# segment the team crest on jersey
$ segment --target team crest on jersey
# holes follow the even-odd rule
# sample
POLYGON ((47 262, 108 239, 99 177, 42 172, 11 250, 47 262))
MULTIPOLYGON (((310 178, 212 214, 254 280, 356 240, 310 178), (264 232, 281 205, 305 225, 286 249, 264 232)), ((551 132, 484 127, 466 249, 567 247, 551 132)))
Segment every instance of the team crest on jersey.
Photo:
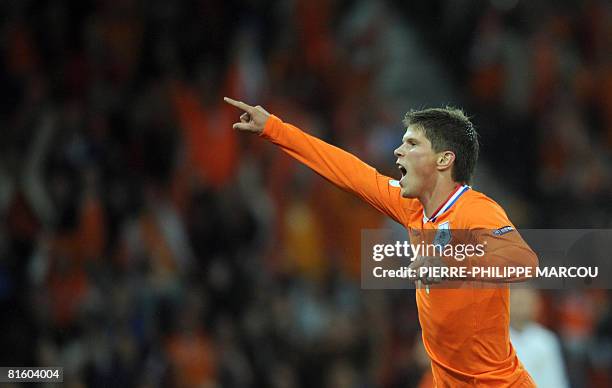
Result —
POLYGON ((450 243, 452 237, 450 227, 450 223, 449 221, 441 223, 438 227, 433 243, 434 245, 443 247, 450 243))

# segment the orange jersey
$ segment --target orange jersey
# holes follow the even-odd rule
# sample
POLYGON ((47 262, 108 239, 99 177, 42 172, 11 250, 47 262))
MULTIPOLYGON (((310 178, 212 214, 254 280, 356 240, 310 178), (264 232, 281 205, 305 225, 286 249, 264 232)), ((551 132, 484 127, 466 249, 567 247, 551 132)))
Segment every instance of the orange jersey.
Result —
MULTIPOLYGON (((284 122, 272 115, 267 123, 261 136, 280 146, 283 150, 337 186, 355 194, 377 209, 404 226, 412 236, 417 231, 437 229, 441 225, 454 229, 469 230, 476 241, 487 241, 488 247, 487 263, 509 264, 519 266, 537 266, 537 257, 515 230, 502 208, 491 199, 467 186, 459 186, 453 194, 430 218, 426 217, 421 203, 416 199, 401 198, 399 183, 379 173, 353 155, 305 133, 296 127, 284 122), (513 231, 496 236, 489 232, 509 226, 513 231)), ((535 387, 534 383, 518 359, 509 339, 509 290, 505 287, 486 289, 467 287, 456 289, 417 289, 416 296, 425 349, 431 359, 435 387, 535 387)))

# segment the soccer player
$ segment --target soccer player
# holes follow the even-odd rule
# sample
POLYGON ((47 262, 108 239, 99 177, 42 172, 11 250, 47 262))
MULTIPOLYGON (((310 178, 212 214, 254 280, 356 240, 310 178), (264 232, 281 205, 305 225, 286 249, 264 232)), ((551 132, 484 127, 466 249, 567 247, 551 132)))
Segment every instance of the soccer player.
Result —
MULTIPOLYGON (((341 188, 355 194, 405 227, 410 235, 419 231, 434 231, 440 227, 471 231, 474 242, 488 242, 486 261, 490 263, 535 267, 538 263, 537 257, 520 236, 501 207, 491 199, 471 188, 469 184, 478 156, 477 134, 471 122, 459 109, 429 109, 407 113, 404 122, 406 129, 401 144, 394 152, 402 178, 398 181, 382 175, 353 155, 312 136, 268 113, 260 106, 252 106, 225 97, 226 102, 244 111, 234 129, 255 133, 277 145, 284 151, 341 188)), ((517 357, 509 338, 509 289, 505 287, 475 288, 429 288, 428 284, 439 279, 421 278, 425 286, 417 289, 416 298, 424 346, 431 360, 435 387, 536 387, 533 381, 517 357)), ((410 267, 453 265, 439 256, 415 260, 410 267)), ((506 281, 523 280, 519 278, 510 278, 506 281)))

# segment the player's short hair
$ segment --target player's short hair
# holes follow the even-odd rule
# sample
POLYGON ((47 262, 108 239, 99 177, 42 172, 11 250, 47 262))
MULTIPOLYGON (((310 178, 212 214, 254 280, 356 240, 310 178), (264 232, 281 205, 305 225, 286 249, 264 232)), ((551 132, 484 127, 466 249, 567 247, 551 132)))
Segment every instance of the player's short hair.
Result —
POLYGON ((423 131, 426 138, 430 141, 435 152, 452 151, 455 155, 455 160, 451 171, 453 180, 460 183, 469 184, 471 180, 479 154, 479 148, 478 135, 472 123, 461 109, 449 107, 443 108, 432 108, 421 110, 412 110, 406 113, 403 123, 406 127, 414 126, 423 131))

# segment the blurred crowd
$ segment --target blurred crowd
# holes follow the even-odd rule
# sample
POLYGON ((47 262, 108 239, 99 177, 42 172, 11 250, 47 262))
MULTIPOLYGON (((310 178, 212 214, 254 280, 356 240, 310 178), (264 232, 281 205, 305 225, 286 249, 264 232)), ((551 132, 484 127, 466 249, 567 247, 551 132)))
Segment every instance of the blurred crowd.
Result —
MULTIPOLYGON (((27 0, 1 2, 0 40, 1 119, 0 168, 0 362, 1 366, 63 365, 66 386, 209 387, 427 387, 429 363, 422 348, 413 290, 363 291, 359 286, 360 229, 397 226, 354 198, 335 188, 258 137, 234 133, 231 126, 240 113, 222 102, 225 95, 263 106, 271 113, 356 154, 388 175, 397 175, 392 152, 401 139, 403 113, 412 108, 451 105, 464 107, 481 134, 482 151, 474 186, 499 201, 519 228, 608 228, 612 227, 612 9, 605 0, 563 1, 476 0, 398 1, 334 0, 250 1, 27 0)), ((531 321, 545 336, 570 387, 612 387, 612 294, 607 290, 537 292, 537 309, 523 316, 515 335, 531 321)))

